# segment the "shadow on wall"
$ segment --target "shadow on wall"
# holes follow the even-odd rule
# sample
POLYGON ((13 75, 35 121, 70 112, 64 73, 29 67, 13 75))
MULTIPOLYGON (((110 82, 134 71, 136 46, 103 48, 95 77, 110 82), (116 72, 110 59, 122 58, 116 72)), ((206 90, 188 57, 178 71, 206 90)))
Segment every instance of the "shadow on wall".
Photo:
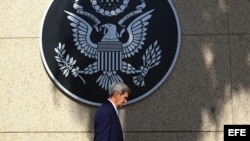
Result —
POLYGON ((228 38, 227 36, 184 36, 182 40, 183 45, 187 45, 181 48, 179 58, 173 71, 168 78, 168 80, 153 94, 141 101, 132 105, 129 105, 125 111, 125 115, 124 119, 125 123, 125 129, 127 133, 126 140, 135 140, 134 138, 139 141, 146 140, 163 140, 169 137, 171 141, 192 140, 200 140, 200 135, 195 131, 223 131, 223 124, 232 122, 230 101, 231 99, 230 72, 228 38), (189 134, 184 132, 192 132, 189 134))
MULTIPOLYGON (((233 121, 232 97, 233 91, 240 91, 249 89, 249 85, 243 81, 247 80, 246 75, 238 75, 238 71, 242 72, 250 69, 249 60, 249 55, 245 49, 248 44, 245 44, 241 46, 232 44, 233 40, 237 40, 225 34, 211 35, 199 34, 187 35, 183 34, 181 44, 182 44, 179 56, 176 63, 175 67, 166 81, 159 89, 149 96, 138 102, 127 106, 123 111, 122 119, 126 141, 153 141, 163 141, 167 140, 172 141, 199 141, 216 140, 221 139, 221 132, 217 135, 216 131, 223 131, 224 124, 231 124, 233 121), (242 48, 236 53, 230 50, 230 46, 242 48), (240 60, 241 69, 238 70, 234 68, 240 60), (209 131, 207 132, 199 132, 201 131, 209 131)), ((200 17, 203 18, 202 11, 200 17)), ((224 6, 222 10, 226 10, 224 6)), ((220 17, 213 17, 218 19, 220 17)))
POLYGON ((53 92, 54 106, 59 108, 63 108, 64 106, 67 108, 65 113, 63 114, 69 114, 64 117, 65 118, 67 117, 71 119, 66 121, 70 122, 71 123, 67 123, 71 126, 67 129, 62 129, 63 132, 68 133, 76 133, 76 137, 73 137, 74 140, 83 140, 81 139, 88 141, 86 140, 92 141, 94 136, 94 125, 93 119, 96 109, 97 111, 97 107, 85 104, 74 99, 60 90, 57 86, 53 84, 53 92), (62 100, 60 95, 67 97, 69 100, 73 101, 71 102, 62 100))

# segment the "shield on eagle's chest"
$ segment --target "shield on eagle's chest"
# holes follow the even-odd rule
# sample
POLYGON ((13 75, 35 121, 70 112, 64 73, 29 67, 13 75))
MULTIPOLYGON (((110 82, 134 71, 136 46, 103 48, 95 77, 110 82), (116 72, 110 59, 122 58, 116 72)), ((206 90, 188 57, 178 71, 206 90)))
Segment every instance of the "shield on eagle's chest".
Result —
POLYGON ((101 71, 118 71, 122 70, 122 53, 121 42, 117 41, 101 41, 103 42, 99 42, 97 46, 97 50, 98 58, 97 57, 98 63, 98 70, 101 71))

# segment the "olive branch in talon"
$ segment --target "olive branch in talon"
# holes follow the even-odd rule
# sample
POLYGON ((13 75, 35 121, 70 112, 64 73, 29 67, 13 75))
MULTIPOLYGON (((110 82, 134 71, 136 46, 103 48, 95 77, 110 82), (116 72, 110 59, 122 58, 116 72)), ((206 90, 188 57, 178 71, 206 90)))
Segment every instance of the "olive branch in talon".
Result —
POLYGON ((149 70, 158 65, 159 65, 161 57, 161 52, 159 44, 158 46, 158 41, 156 40, 153 45, 151 44, 147 49, 145 53, 142 58, 143 62, 143 66, 140 67, 140 72, 141 74, 137 76, 134 76, 133 79, 134 84, 136 84, 138 86, 145 86, 144 78, 148 73, 149 70))
POLYGON ((75 67, 74 69, 74 65, 76 64, 76 60, 72 57, 71 58, 68 54, 65 58, 66 49, 65 51, 65 44, 62 44, 59 42, 58 46, 54 49, 57 54, 55 57, 56 61, 58 62, 58 66, 61 68, 58 68, 62 71, 64 76, 67 77, 68 77, 70 71, 74 77, 78 77, 83 81, 84 85, 86 82, 79 74, 79 67, 75 67))
MULTIPOLYGON (((134 84, 141 87, 146 85, 145 84, 144 77, 148 74, 149 70, 158 65, 159 65, 161 57, 161 52, 159 44, 158 46, 158 42, 157 40, 147 48, 143 56, 142 55, 143 64, 140 68, 139 70, 135 69, 132 65, 123 61, 122 64, 123 68, 121 71, 127 74, 139 74, 138 76, 134 76, 133 79, 134 84)), ((54 49, 57 54, 55 58, 58 63, 59 68, 63 73, 64 77, 68 77, 69 73, 71 72, 74 77, 79 77, 85 85, 86 81, 78 74, 88 74, 88 75, 96 73, 99 71, 97 67, 97 62, 95 62, 87 66, 84 70, 80 70, 79 66, 75 67, 73 66, 76 64, 76 60, 68 55, 65 56, 66 51, 65 48, 65 44, 63 44, 59 42, 58 46, 54 49)), ((97 81, 99 81, 100 77, 97 81)))

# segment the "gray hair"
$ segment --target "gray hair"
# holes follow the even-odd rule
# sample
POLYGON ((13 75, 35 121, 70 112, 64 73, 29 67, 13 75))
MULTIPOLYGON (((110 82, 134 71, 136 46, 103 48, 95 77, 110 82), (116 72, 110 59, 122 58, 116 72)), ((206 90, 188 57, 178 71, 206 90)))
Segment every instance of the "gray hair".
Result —
POLYGON ((115 82, 111 84, 109 88, 109 97, 113 96, 114 93, 117 92, 121 95, 122 95, 126 92, 128 92, 129 95, 131 91, 130 89, 125 83, 121 82, 115 82))

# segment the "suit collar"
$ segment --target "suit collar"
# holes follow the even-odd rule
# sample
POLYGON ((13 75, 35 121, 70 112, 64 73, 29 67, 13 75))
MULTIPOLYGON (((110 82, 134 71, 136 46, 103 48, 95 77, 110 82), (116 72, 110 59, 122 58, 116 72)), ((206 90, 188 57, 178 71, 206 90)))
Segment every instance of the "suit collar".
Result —
POLYGON ((115 110, 115 111, 118 116, 118 110, 114 103, 109 99, 106 101, 110 101, 108 102, 112 104, 110 105, 112 105, 114 110, 115 110))

